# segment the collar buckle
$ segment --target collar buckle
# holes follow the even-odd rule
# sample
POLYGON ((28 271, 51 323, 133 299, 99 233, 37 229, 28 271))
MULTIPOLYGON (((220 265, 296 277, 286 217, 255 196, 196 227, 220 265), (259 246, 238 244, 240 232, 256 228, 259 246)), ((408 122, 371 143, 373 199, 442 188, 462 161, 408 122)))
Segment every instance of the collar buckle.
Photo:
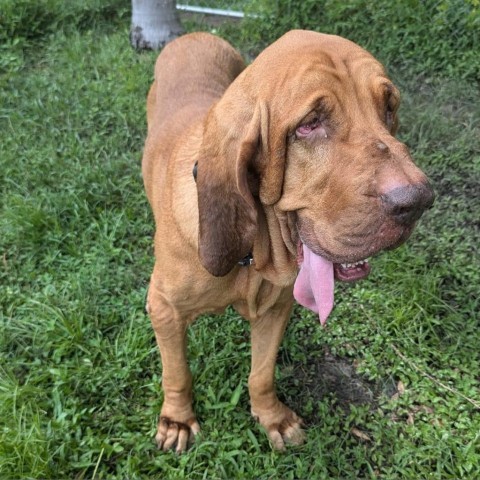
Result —
POLYGON ((240 266, 247 267, 253 264, 253 257, 252 253, 250 253, 241 260, 238 263, 240 266))

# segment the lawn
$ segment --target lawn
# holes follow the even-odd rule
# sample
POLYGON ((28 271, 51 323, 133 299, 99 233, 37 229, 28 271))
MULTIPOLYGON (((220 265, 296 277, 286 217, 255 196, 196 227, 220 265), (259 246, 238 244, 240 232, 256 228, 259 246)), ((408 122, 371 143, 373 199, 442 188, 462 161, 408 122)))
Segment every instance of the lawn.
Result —
MULTIPOLYGON (((296 308, 279 354, 277 376, 279 395, 307 421, 307 443, 283 453, 275 452, 249 414, 247 387, 250 348, 248 326, 232 309, 220 316, 202 317, 189 332, 191 366, 195 381, 196 412, 202 427, 201 437, 185 455, 158 452, 153 441, 162 396, 160 359, 143 302, 153 262, 152 246, 153 220, 143 191, 140 163, 146 130, 145 97, 152 78, 155 53, 138 53, 130 48, 128 2, 105 2, 87 1, 80 14, 52 19, 26 7, 36 2, 17 2, 31 21, 28 35, 17 25, 0 49, 0 479, 130 479, 203 478, 474 479, 480 476, 480 370, 479 295, 480 140, 479 51, 458 56, 444 69, 441 54, 392 59, 393 46, 370 40, 363 43, 384 60, 403 95, 399 137, 409 145, 415 159, 430 177, 438 196, 434 207, 422 219, 407 245, 374 258, 370 278, 353 286, 336 285, 336 307, 324 330, 308 311, 296 308)), ((270 22, 257 37, 248 23, 215 27, 248 56, 255 55, 276 27, 270 22)), ((188 19, 186 29, 211 28, 200 18, 188 19)), ((466 30, 455 41, 464 46, 474 32, 466 30)), ((358 40, 353 23, 350 39, 358 40)))

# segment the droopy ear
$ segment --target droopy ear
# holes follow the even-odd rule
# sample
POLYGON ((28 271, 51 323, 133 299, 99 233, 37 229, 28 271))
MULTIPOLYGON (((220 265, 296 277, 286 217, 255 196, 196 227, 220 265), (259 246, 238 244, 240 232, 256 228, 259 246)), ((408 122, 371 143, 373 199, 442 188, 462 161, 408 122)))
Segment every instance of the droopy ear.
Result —
MULTIPOLYGON (((262 157, 263 161, 261 167, 259 197, 263 205, 272 205, 279 201, 282 194, 286 156, 286 133, 287 127, 281 123, 281 121, 272 122, 270 118, 272 114, 268 109, 267 104, 260 104, 261 114, 262 157)), ((282 117, 278 114, 277 117, 282 117)))
POLYGON ((202 264, 213 276, 224 276, 243 258, 251 251, 257 229, 257 214, 254 200, 249 188, 247 179, 248 169, 258 151, 260 135, 260 109, 244 108, 221 101, 211 109, 205 121, 201 151, 198 161, 197 185, 199 216, 199 256, 202 264))

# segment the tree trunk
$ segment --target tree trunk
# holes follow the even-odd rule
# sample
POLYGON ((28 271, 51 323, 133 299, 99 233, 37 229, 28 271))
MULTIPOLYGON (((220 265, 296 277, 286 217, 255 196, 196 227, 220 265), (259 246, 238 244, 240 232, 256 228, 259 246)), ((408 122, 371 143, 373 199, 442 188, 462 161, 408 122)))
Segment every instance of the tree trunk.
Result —
POLYGON ((178 19, 175 0, 132 0, 132 19, 130 35, 131 43, 133 47, 140 50, 145 49, 159 49, 182 33, 182 28, 178 19))

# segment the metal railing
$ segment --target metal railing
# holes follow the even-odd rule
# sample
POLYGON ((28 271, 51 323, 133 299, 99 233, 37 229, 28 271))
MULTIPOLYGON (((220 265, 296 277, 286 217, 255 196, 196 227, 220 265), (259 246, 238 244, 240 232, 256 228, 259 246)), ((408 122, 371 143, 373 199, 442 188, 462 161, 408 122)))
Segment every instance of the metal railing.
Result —
POLYGON ((221 9, 185 4, 177 4, 176 6, 178 10, 183 11, 195 13, 201 13, 209 15, 215 15, 227 17, 237 18, 241 18, 245 17, 244 12, 227 9, 221 9))

